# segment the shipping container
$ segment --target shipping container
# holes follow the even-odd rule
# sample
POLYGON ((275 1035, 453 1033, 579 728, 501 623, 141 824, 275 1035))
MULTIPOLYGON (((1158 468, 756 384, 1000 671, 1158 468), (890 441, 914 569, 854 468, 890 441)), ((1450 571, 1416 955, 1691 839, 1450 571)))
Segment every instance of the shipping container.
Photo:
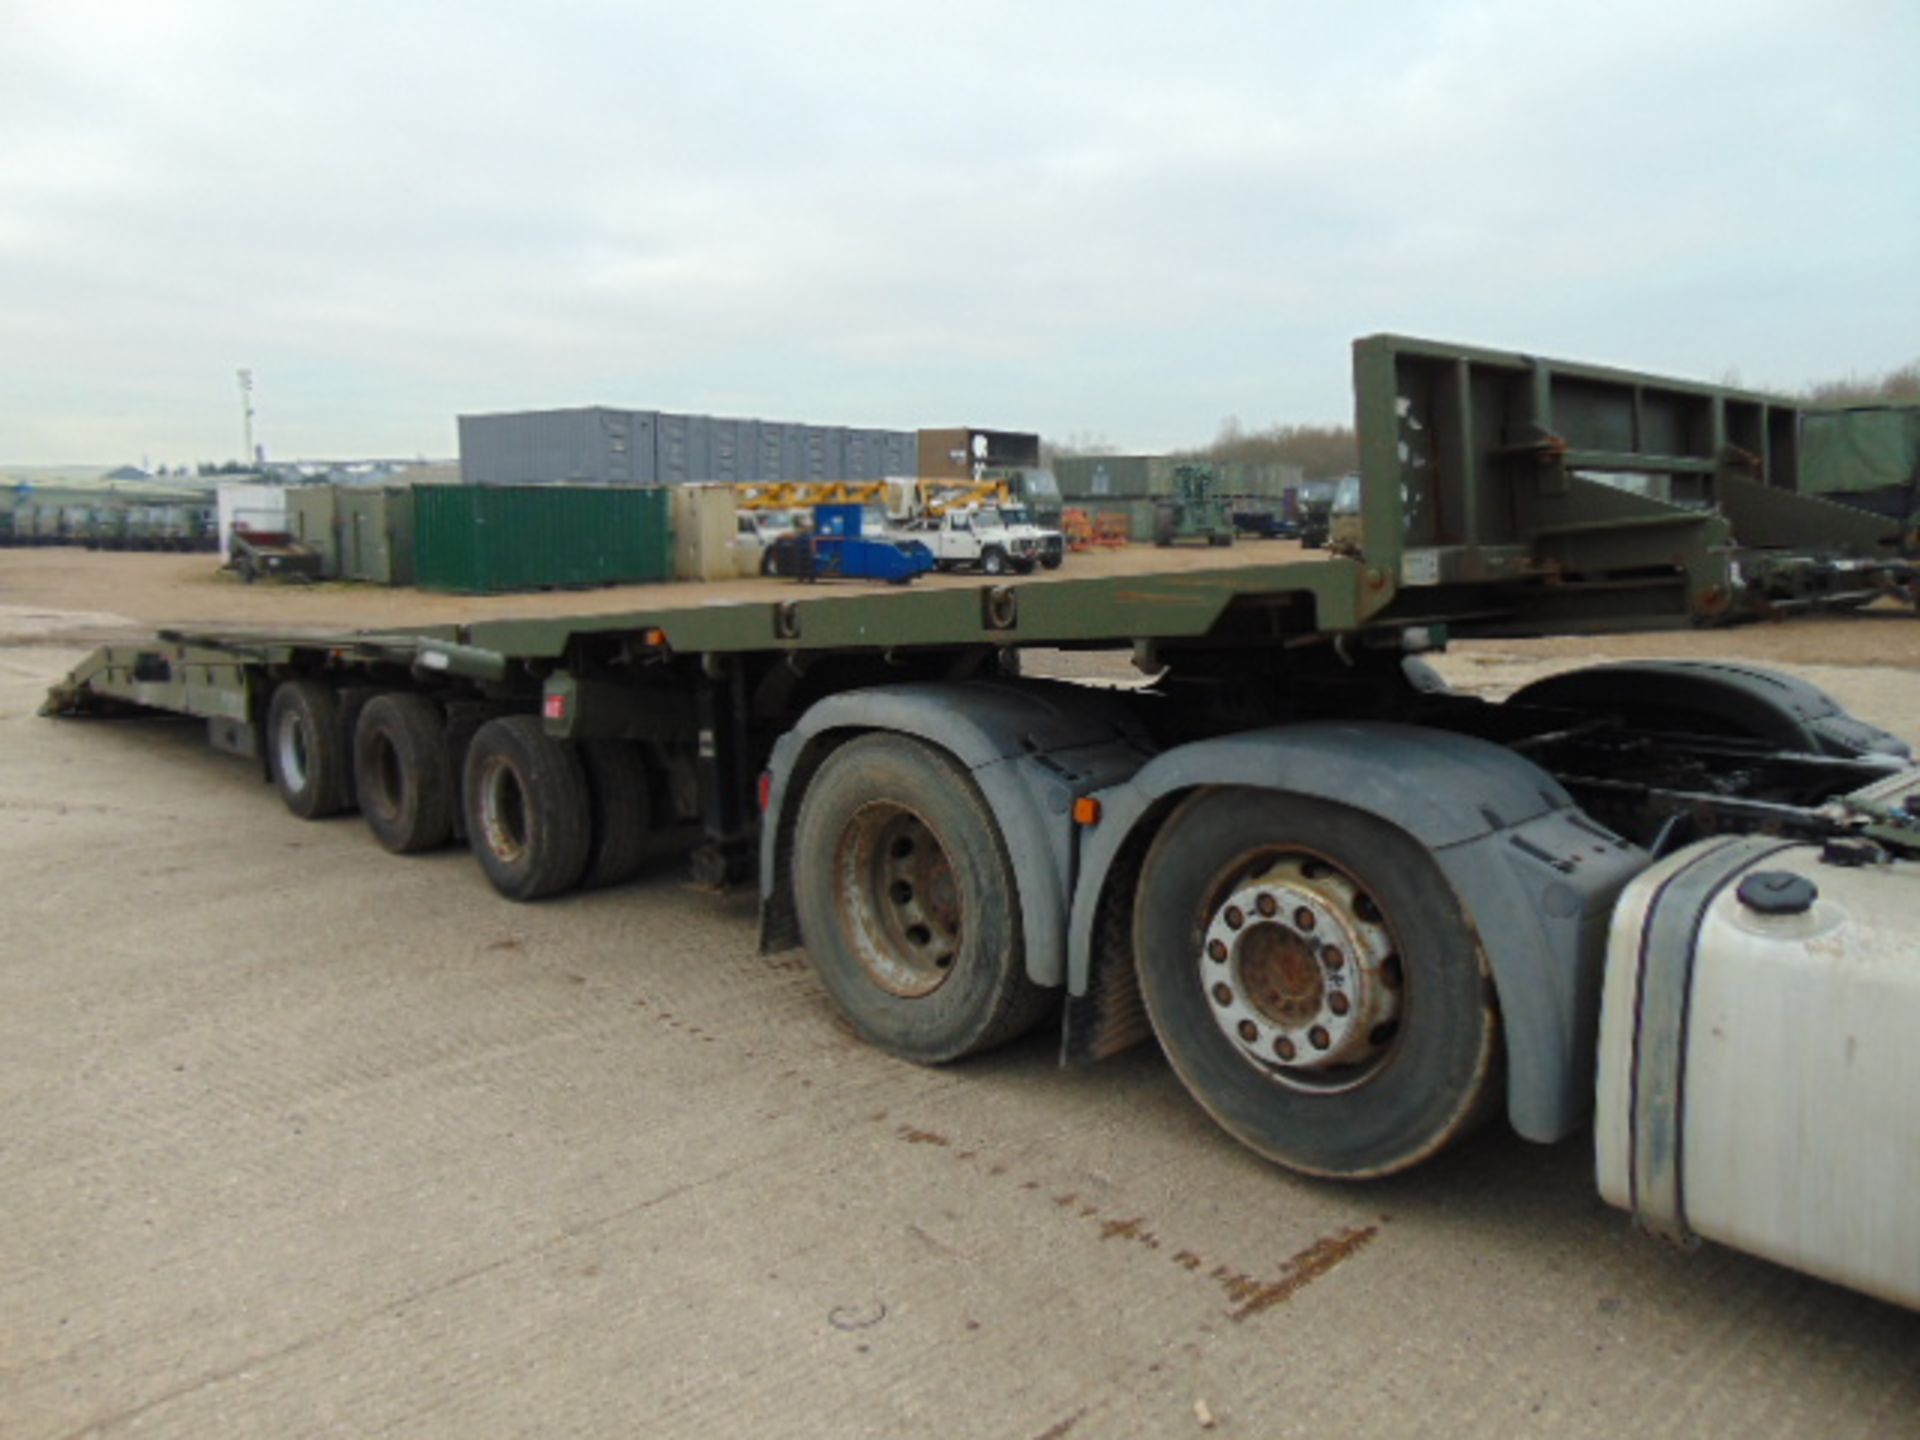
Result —
POLYGON ((634 484, 871 479, 915 473, 917 436, 912 432, 806 424, 690 414, 589 407, 580 409, 460 416, 461 478, 466 484, 634 484))
POLYGON ((642 485, 655 483, 657 413, 596 406, 575 409, 458 417, 462 480, 468 484, 512 485, 559 483, 582 485, 642 485))
POLYGON ((737 566, 733 543, 738 533, 738 500, 731 486, 720 484, 697 484, 674 487, 669 491, 673 538, 673 571, 675 579, 708 581, 736 578, 737 566))
POLYGON ((337 538, 340 575, 344 579, 384 585, 412 585, 415 578, 414 538, 415 490, 411 486, 341 487, 338 498, 337 538))
POLYGON ((415 575, 421 588, 477 593, 664 581, 672 574, 672 545, 666 488, 554 486, 427 486, 415 490, 415 575))
POLYGON ((320 573, 324 579, 341 578, 341 567, 338 540, 339 508, 338 487, 326 484, 291 487, 286 492, 287 532, 321 556, 320 573))
POLYGON ((1041 465, 1040 444, 1038 434, 992 430, 971 426, 922 429, 917 434, 918 474, 924 478, 975 478, 981 469, 1037 468, 1041 465))
POLYGON ((1801 439, 1801 492, 1812 495, 1853 497, 1920 487, 1920 404, 1852 407, 1838 410, 1808 412, 1803 417, 1801 439))

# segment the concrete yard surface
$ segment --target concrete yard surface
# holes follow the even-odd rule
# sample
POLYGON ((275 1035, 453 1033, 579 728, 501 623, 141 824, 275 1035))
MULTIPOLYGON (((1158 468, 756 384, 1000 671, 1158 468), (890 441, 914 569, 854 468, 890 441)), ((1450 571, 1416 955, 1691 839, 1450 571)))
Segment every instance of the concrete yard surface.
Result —
MULTIPOLYGON (((191 722, 35 719, 43 689, 82 654, 68 642, 0 648, 0 1217, 0 1437, 386 1435, 1124 1437, 1251 1435, 1879 1436, 1920 1433, 1920 1317, 1711 1245, 1685 1254, 1644 1238, 1594 1194, 1589 1136, 1538 1149, 1496 1125, 1413 1175, 1365 1186, 1310 1182, 1264 1165, 1213 1128, 1149 1046, 1087 1071, 1060 1071, 1049 1034, 948 1070, 915 1069, 860 1046, 835 1020, 802 954, 757 955, 751 895, 713 898, 662 869, 631 887, 526 907, 499 900, 462 850, 403 860, 380 851, 357 820, 296 821, 248 763, 211 753, 191 722)), ((1866 715, 1920 741, 1920 673, 1838 668, 1816 674, 1866 715)), ((1535 672, 1520 648, 1447 659, 1456 677, 1492 691, 1535 672)))

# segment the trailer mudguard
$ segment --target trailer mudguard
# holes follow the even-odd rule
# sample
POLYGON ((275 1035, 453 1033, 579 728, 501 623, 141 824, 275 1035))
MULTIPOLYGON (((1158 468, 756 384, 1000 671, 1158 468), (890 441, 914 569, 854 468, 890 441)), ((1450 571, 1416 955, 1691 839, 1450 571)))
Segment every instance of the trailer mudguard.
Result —
POLYGON ((1118 700, 1095 689, 1045 681, 906 684, 846 692, 819 701, 776 743, 769 764, 771 781, 760 834, 761 948, 764 953, 798 944, 791 885, 791 839, 802 796, 820 762, 841 742, 858 734, 881 731, 907 735, 942 748, 970 771, 1001 831, 1016 879, 1029 976, 1037 983, 1057 987, 1066 974, 1066 924, 1074 864, 1075 829, 1071 816, 1074 798, 1123 781, 1153 754, 1147 737, 1118 700))
POLYGON ((1553 1141, 1573 1131, 1590 1111, 1602 970, 1612 906, 1621 889, 1649 863, 1646 853, 1589 819, 1554 778, 1516 753, 1475 737, 1385 722, 1313 722, 1249 732, 1188 745, 1160 754, 1125 783, 1098 795, 1104 817, 1084 847, 1070 918, 1069 993, 1084 996, 1095 985, 1094 924, 1112 866, 1135 831, 1175 795, 1203 786, 1247 786, 1310 796, 1370 813, 1405 831, 1432 853, 1477 934, 1500 1004, 1508 1064, 1508 1110, 1515 1129, 1530 1140, 1553 1141))

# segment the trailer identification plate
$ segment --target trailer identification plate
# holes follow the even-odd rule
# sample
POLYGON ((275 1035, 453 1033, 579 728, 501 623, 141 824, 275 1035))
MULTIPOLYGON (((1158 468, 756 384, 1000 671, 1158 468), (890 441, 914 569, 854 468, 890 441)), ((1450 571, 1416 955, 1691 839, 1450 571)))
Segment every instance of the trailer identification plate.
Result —
POLYGON ((1437 585, 1440 580, 1440 554, 1437 549, 1411 549, 1403 553, 1401 568, 1401 582, 1403 586, 1437 585))

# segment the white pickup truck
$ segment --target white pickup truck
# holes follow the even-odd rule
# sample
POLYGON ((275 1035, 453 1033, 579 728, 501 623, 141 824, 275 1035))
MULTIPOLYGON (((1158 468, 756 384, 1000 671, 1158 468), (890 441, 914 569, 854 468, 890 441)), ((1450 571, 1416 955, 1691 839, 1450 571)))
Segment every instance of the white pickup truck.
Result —
POLYGON ((1059 567, 1064 557, 1064 540, 1059 532, 1045 530, 1031 524, 1024 509, 983 505, 948 510, 938 521, 914 527, 911 533, 932 549, 940 570, 975 569, 989 575, 1032 572, 1037 566, 1052 569, 1059 567))

